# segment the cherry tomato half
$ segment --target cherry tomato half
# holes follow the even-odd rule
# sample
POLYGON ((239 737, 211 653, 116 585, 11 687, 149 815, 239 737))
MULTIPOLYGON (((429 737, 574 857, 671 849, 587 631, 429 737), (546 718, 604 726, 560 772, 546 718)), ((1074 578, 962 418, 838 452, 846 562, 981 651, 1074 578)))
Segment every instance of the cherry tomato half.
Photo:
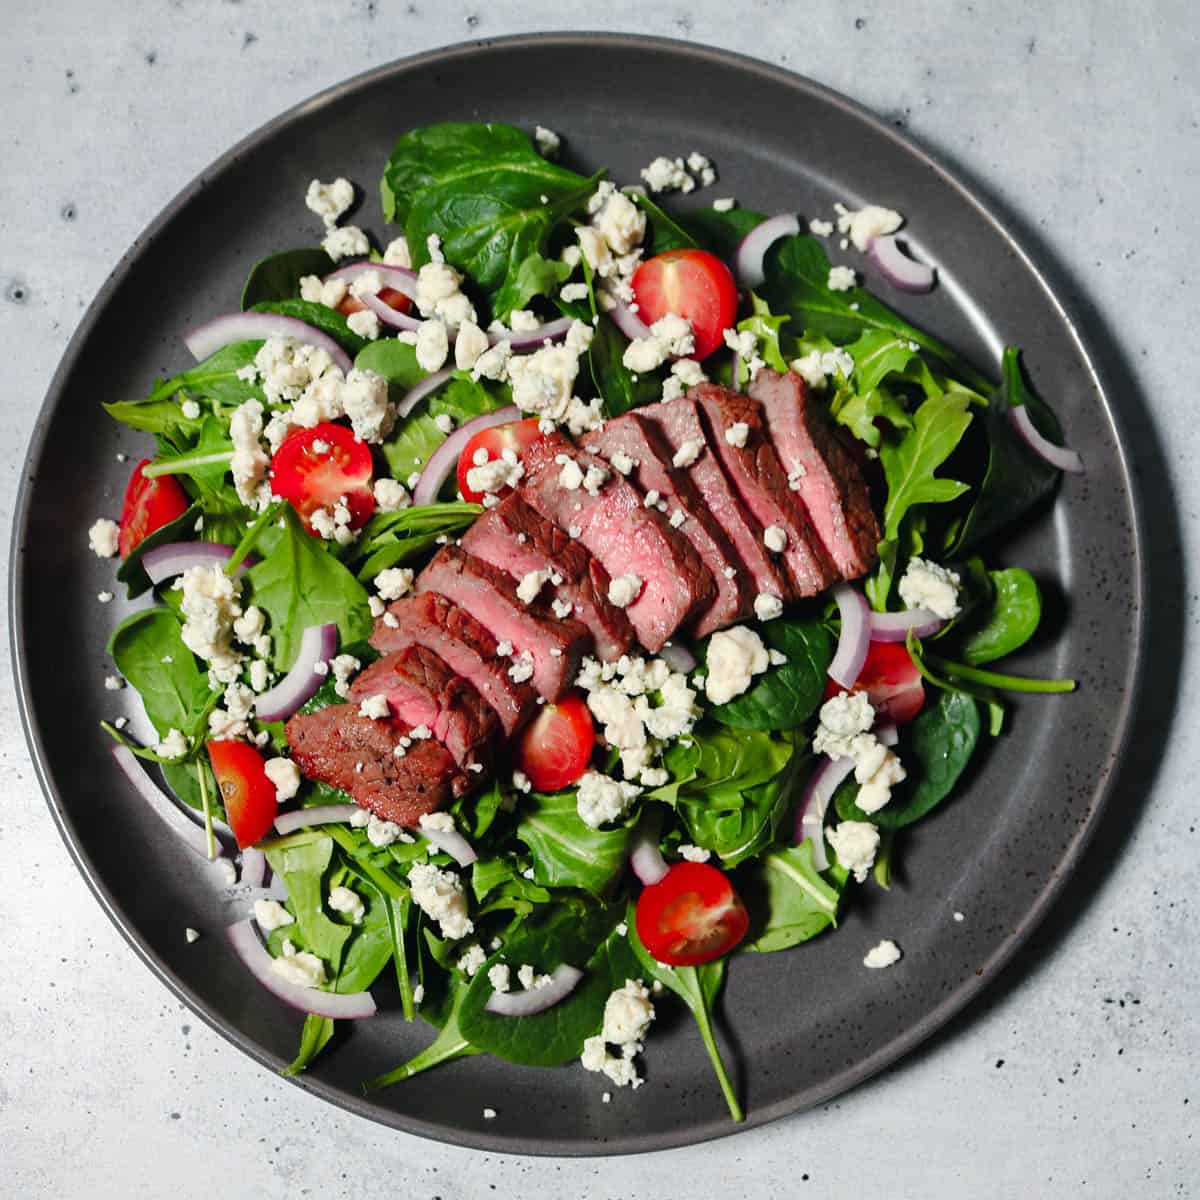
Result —
POLYGON ((659 882, 643 889, 636 905, 636 929, 639 937, 655 960, 674 966, 698 965, 723 956, 743 939, 748 929, 749 917, 746 908, 726 875, 712 865, 684 861, 674 864, 659 882))
POLYGON ((309 518, 317 508, 332 508, 344 498, 351 515, 351 528, 362 527, 372 514, 375 504, 372 488, 373 464, 370 449, 346 427, 327 422, 308 429, 300 429, 290 434, 279 447, 272 460, 270 471, 273 493, 291 502, 311 533, 309 518))
POLYGON ((593 721, 583 697, 574 691, 555 704, 546 704, 534 720, 523 732, 516 751, 517 764, 538 791, 549 792, 567 787, 579 779, 587 768, 595 742, 593 721))
POLYGON ((649 326, 669 313, 684 317, 691 322, 695 341, 694 358, 703 359, 723 344, 723 331, 734 326, 737 306, 737 287, 729 268, 715 254, 697 249, 675 249, 655 256, 641 265, 633 276, 632 285, 638 307, 638 317, 649 326))
POLYGON ((500 458, 504 449, 512 449, 520 460, 528 448, 542 436, 537 418, 528 418, 510 424, 498 426, 483 430, 473 436, 464 447, 457 466, 457 481, 459 490, 465 500, 474 503, 481 503, 484 494, 468 487, 467 476, 472 467, 479 465, 474 459, 478 451, 485 450, 490 461, 500 458))
POLYGON ((828 679, 824 696, 826 700, 845 691, 866 691, 873 707, 878 714, 898 723, 908 722, 921 711, 925 698, 922 677, 903 643, 871 642, 862 670, 854 686, 848 690, 828 679))
POLYGON ((143 472, 152 460, 146 459, 138 463, 133 472, 126 490, 120 523, 119 552, 124 559, 139 543, 156 530, 180 517, 190 507, 187 496, 177 479, 169 475, 152 478, 145 477, 143 472))
POLYGON ((207 743, 207 749, 229 824, 241 849, 253 845, 271 830, 277 812, 278 805, 275 785, 266 774, 263 756, 256 748, 244 742, 233 740, 212 740, 207 743))
MULTIPOLYGON (((407 295, 393 288, 385 287, 378 294, 379 299, 394 309, 406 313, 410 311, 412 303, 407 295)), ((347 317, 366 308, 362 301, 348 292, 337 307, 337 310, 347 317)))

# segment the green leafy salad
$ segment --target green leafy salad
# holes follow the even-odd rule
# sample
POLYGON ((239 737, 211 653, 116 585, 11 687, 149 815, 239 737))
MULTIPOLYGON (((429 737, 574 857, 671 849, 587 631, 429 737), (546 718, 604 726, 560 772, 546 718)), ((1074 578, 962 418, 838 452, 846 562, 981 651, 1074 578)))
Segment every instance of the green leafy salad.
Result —
MULTIPOLYGON (((348 180, 311 184, 305 202, 325 228, 319 245, 273 253, 250 269, 238 308, 185 335, 197 363, 140 397, 105 404, 113 419, 153 439, 153 453, 135 466, 120 520, 97 519, 89 542, 141 605, 110 636, 114 700, 128 684, 142 706, 104 726, 133 785, 254 911, 225 932, 267 993, 306 1013, 290 1074, 306 1070, 330 1043, 336 1024, 391 1013, 430 1024, 431 1037, 398 1031, 396 1055, 364 1087, 381 1089, 457 1058, 485 1052, 528 1067, 582 1066, 599 1091, 654 1082, 654 1048, 645 1049, 657 1007, 681 1002, 694 1018, 732 1119, 744 1114, 718 1044, 717 999, 738 954, 790 951, 833 927, 859 887, 888 889, 907 827, 953 797, 968 766, 1005 727, 1007 694, 1069 692, 1072 681, 1029 679, 993 667, 1037 635, 1043 609, 1035 577, 998 557, 999 535, 1050 499, 1062 472, 1083 469, 1009 347, 994 379, 860 285, 868 273, 884 295, 929 291, 936 275, 906 252, 900 214, 876 205, 770 218, 725 198, 668 212, 664 197, 713 186, 716 169, 702 154, 654 160, 630 189, 568 169, 552 131, 456 122, 401 135, 381 178, 382 216, 394 232, 377 243, 346 219, 358 196, 348 180), (471 566, 473 528, 506 513, 521 495, 560 540, 545 569, 471 566), (643 558, 623 569, 607 560, 628 525, 682 556, 686 612, 665 627, 650 590, 672 586, 639 534, 626 540, 643 558), (604 430, 670 428, 681 412, 708 431, 668 446, 652 487, 649 462, 604 443, 604 430), (626 642, 605 658, 565 588, 579 556, 605 564, 591 602, 626 642), (362 694, 390 654, 410 666, 417 609, 435 628, 421 660, 432 674, 362 694), (450 564, 484 599, 436 601, 430 559, 450 564), (558 524, 539 505, 554 485, 579 499, 558 524), (625 517, 601 529, 603 514, 632 495, 625 517)), ((903 929, 865 954, 868 969, 902 958, 903 929)))

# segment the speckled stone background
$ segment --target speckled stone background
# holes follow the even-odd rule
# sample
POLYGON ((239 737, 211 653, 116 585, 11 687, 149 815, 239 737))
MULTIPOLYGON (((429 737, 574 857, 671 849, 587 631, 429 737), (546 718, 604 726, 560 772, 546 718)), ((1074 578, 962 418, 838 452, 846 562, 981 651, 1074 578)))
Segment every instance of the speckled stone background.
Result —
MULTIPOLYGON (((371 0, 66 0, 7 8, 0 52, 0 341, 7 354, 0 424, 9 451, 0 465, 0 513, 9 520, 27 436, 53 370, 84 308, 122 252, 168 199, 230 143, 315 90, 408 53, 467 38, 575 27, 655 33, 717 44, 778 62, 855 96, 949 161, 996 202, 1071 301, 1112 379, 1142 474, 1154 579, 1146 703, 1159 718, 1156 742, 1134 747, 1135 764, 1076 878, 1044 927, 985 998, 899 1067, 823 1109, 709 1146, 625 1160, 524 1160, 456 1150, 387 1131, 319 1103, 253 1065, 175 1003, 114 932, 73 868, 32 776, 11 693, 7 642, 0 652, 0 1197, 127 1197, 480 1197, 857 1196, 869 1190, 900 1197, 1163 1196, 1200 1194, 1200 1153, 1193 1138, 1200 1063, 1195 737, 1187 693, 1195 676, 1195 582, 1182 551, 1200 549, 1194 354, 1197 302, 1195 197, 1200 186, 1200 19, 1188 3, 1063 5, 850 2, 642 5, 619 0, 599 10, 533 0, 475 3, 371 0)), ((86 552, 79 532, 63 553, 86 552)))

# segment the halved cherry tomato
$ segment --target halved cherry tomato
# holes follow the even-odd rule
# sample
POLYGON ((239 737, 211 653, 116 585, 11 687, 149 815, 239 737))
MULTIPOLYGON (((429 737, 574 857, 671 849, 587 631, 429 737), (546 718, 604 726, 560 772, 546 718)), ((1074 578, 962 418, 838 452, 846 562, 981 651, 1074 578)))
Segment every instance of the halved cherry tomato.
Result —
POLYGON ((169 475, 152 478, 144 477, 143 470, 152 460, 146 459, 138 463, 133 472, 126 491, 120 524, 119 551, 122 558, 126 557, 141 541, 161 527, 175 520, 189 508, 188 498, 178 480, 169 475))
POLYGON ((729 268, 715 254, 697 249, 675 249, 655 256, 642 264, 633 276, 632 283, 640 319, 649 326, 670 312, 691 321, 695 341, 694 358, 703 359, 723 344, 723 331, 734 326, 737 306, 737 287, 729 268))
POLYGON ((535 719, 523 732, 517 747, 516 763, 538 791, 549 792, 564 788, 575 782, 587 768, 595 742, 593 721, 583 697, 574 691, 555 704, 546 704, 535 719))
POLYGON ((269 833, 277 814, 278 804, 275 785, 267 775, 263 757, 256 748, 244 742, 233 740, 211 740, 206 745, 229 824, 241 849, 252 845, 269 833))
POLYGON ((659 882, 643 889, 636 905, 636 929, 639 937, 655 960, 674 966, 698 965, 719 958, 739 943, 748 931, 749 919, 746 908, 726 875, 712 865, 684 861, 673 865, 659 882))
POLYGON ((497 426, 480 431, 467 442, 460 456, 457 468, 457 480, 459 491, 467 501, 478 504, 482 501, 483 493, 470 489, 467 483, 467 473, 476 465, 475 456, 480 449, 486 451, 489 461, 500 458, 504 449, 512 449, 519 459, 532 444, 542 436, 537 418, 528 418, 505 425, 497 426))
MULTIPOLYGON (((408 296, 402 292, 392 288, 384 287, 378 294, 379 299, 396 310, 406 313, 410 311, 412 302, 408 296)), ((336 309, 347 317, 367 307, 359 299, 348 292, 336 309)))
POLYGON ((372 490, 373 463, 370 449, 347 428, 333 423, 326 422, 309 429, 296 430, 286 438, 273 457, 270 472, 273 493, 291 502, 311 533, 309 518, 317 508, 333 508, 344 498, 351 515, 351 527, 357 529, 367 521, 376 506, 372 490))
POLYGON ((845 691, 866 691, 873 707, 878 714, 898 723, 908 722, 921 711, 925 698, 922 677, 903 643, 871 642, 862 670, 853 688, 846 689, 830 680, 826 681, 825 700, 845 691))

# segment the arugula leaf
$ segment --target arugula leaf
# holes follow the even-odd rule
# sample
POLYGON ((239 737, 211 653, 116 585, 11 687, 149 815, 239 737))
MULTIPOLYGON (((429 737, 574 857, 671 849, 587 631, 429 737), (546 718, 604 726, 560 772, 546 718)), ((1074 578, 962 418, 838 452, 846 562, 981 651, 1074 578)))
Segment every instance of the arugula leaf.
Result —
POLYGON ((369 343, 350 329, 346 317, 340 312, 319 303, 306 301, 298 298, 280 299, 255 303, 249 311, 275 313, 294 318, 320 329, 331 337, 351 356, 356 355, 369 343))
POLYGON ((675 221, 696 243, 725 260, 732 260, 740 243, 746 235, 766 219, 764 214, 748 209, 736 208, 722 212, 710 208, 681 213, 675 221))
POLYGON ((739 886, 753 914, 764 913, 762 924, 752 925, 753 939, 743 944, 746 950, 765 953, 786 949, 811 939, 831 925, 836 925, 839 891, 828 884, 813 865, 813 846, 808 840, 797 846, 781 849, 765 855, 753 864, 748 864, 739 875, 739 886))
POLYGON ((806 332, 817 331, 840 343, 850 342, 868 330, 882 330, 917 343, 947 365, 976 391, 986 391, 990 386, 986 378, 964 361, 946 344, 912 325, 863 288, 855 287, 846 291, 834 291, 827 287, 831 264, 819 241, 806 233, 782 240, 769 249, 765 257, 766 282, 759 289, 774 312, 787 312, 806 332))
POLYGON ((1036 579, 1020 567, 987 572, 993 588, 993 598, 974 623, 965 630, 958 626, 955 632, 964 633, 959 652, 964 662, 971 666, 978 666, 1010 654, 1028 641, 1037 630, 1041 617, 1041 598, 1036 579))
POLYGON ((857 439, 877 450, 882 442, 882 434, 876 423, 881 417, 897 430, 908 430, 912 428, 912 419, 902 402, 887 389, 880 387, 865 393, 856 392, 847 384, 837 388, 831 403, 831 414, 836 421, 848 429, 857 439))
POLYGON ((712 1017, 725 976, 727 959, 721 958, 697 967, 674 967, 661 963, 650 954, 637 934, 634 905, 630 904, 627 916, 629 943, 644 975, 658 981, 681 998, 693 1015, 733 1120, 740 1123, 745 1117, 715 1040, 712 1017))
POLYGON ((605 892, 624 869, 630 832, 626 826, 620 825, 605 829, 592 829, 579 818, 576 805, 576 793, 574 789, 551 794, 534 793, 523 799, 515 836, 530 848, 536 883, 550 887, 578 887, 598 897, 605 892))
POLYGON ((817 708, 823 696, 827 670, 833 656, 832 639, 823 625, 815 621, 776 621, 767 622, 762 631, 768 645, 786 655, 787 662, 758 676, 748 691, 723 705, 714 706, 710 711, 712 717, 723 724, 740 729, 767 730, 792 729, 807 720, 817 708))
POLYGON ((550 891, 521 875, 516 861, 512 856, 504 855, 493 858, 477 860, 472 869, 472 888, 480 916, 495 911, 511 911, 521 916, 527 916, 536 905, 550 903, 554 897, 550 891))
POLYGON ((1038 430, 1052 440, 1061 441, 1060 428, 1051 410, 1024 384, 1017 347, 1007 347, 1002 358, 1002 385, 992 395, 984 420, 989 446, 987 469, 971 509, 948 550, 956 555, 974 546, 1026 513, 1052 492, 1060 479, 1061 473, 1034 453, 1013 429, 1009 419, 1009 409, 1024 404, 1038 430))
POLYGON ((497 297, 494 309, 499 319, 506 320, 512 310, 526 308, 531 300, 539 296, 549 296, 570 277, 574 269, 565 262, 547 258, 535 251, 522 260, 514 278, 501 297, 497 297))
POLYGON ((366 591, 348 570, 304 531, 290 505, 283 511, 283 530, 273 549, 247 572, 256 603, 270 615, 274 663, 284 672, 293 664, 303 631, 308 626, 336 622, 341 646, 366 640, 373 628, 366 591))
POLYGON ((298 297, 301 277, 312 275, 322 277, 333 271, 335 263, 322 248, 308 247, 279 252, 264 258, 253 266, 245 282, 241 297, 242 310, 249 310, 259 303, 286 300, 298 297))
POLYGON ((195 657, 181 638, 182 621, 173 610, 155 607, 136 613, 125 619, 111 635, 107 649, 118 670, 139 693, 147 715, 160 737, 173 728, 189 734, 209 700, 207 673, 200 668, 195 657))
POLYGON ((352 932, 352 927, 331 920, 324 912, 325 876, 332 863, 334 842, 330 836, 320 836, 300 845, 269 846, 265 852, 272 871, 284 878, 288 891, 287 908, 295 918, 295 923, 274 931, 271 936, 272 946, 286 937, 298 942, 322 960, 330 978, 337 977, 341 968, 343 950, 352 932))

